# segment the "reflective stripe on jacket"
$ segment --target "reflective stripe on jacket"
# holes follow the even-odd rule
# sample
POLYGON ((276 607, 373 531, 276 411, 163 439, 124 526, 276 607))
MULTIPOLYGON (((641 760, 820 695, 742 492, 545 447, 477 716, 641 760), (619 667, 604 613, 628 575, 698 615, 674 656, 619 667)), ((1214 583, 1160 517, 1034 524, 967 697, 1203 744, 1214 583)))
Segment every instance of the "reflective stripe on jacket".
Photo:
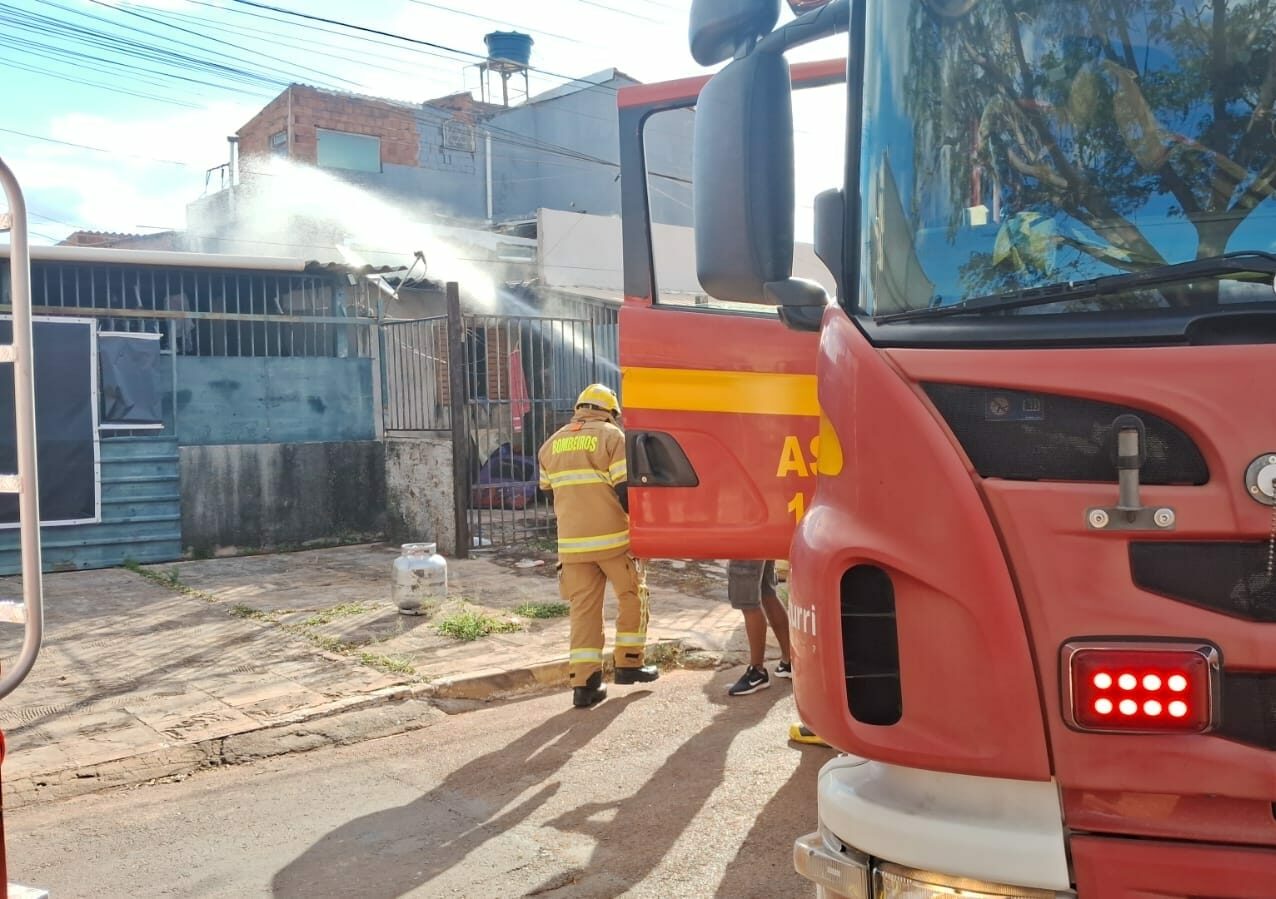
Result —
POLYGON ((557 521, 559 558, 565 562, 583 562, 606 558, 626 552, 629 545, 628 518, 613 488, 627 480, 624 433, 603 412, 581 408, 569 424, 550 437, 539 450, 540 488, 553 491, 557 521))

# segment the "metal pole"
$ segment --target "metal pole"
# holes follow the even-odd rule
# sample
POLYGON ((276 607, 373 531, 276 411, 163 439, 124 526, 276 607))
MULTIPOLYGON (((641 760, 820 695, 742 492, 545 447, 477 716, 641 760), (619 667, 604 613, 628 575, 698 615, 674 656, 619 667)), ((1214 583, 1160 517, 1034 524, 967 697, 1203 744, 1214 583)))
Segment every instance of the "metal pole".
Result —
POLYGON ((13 318, 12 358, 14 374, 17 470, 24 611, 24 639, 20 654, 13 666, 0 680, 0 700, 12 692, 29 673, 40 650, 43 632, 42 575, 36 444, 36 428, 30 284, 30 259, 25 201, 18 182, 9 167, 0 158, 0 182, 7 196, 11 216, 10 257, 9 261, 13 318))
POLYGON ((446 287, 448 354, 449 404, 451 422, 455 529, 456 539, 455 556, 462 559, 468 557, 470 544, 468 513, 470 494, 469 438, 467 417, 465 331, 459 296, 459 285, 455 282, 447 282, 446 287))

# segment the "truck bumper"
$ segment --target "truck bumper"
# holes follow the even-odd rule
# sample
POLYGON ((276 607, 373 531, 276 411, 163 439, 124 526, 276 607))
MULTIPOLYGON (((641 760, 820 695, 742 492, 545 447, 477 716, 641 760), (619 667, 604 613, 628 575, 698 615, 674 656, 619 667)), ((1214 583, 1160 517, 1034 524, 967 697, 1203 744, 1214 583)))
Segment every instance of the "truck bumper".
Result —
POLYGON ((862 899, 893 896, 952 895, 955 888, 973 896, 1052 897, 1071 893, 1058 792, 1054 783, 1016 781, 916 770, 845 756, 829 761, 821 771, 818 790, 819 830, 798 840, 793 851, 796 870, 819 885, 823 896, 862 899))

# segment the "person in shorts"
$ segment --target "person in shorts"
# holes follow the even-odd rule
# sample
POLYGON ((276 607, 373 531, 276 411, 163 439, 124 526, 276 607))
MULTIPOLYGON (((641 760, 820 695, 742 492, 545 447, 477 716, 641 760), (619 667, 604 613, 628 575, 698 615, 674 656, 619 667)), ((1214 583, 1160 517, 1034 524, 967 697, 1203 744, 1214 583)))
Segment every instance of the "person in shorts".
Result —
POLYGON ((777 597, 777 582, 774 562, 769 560, 731 560, 728 565, 728 598, 732 607, 740 610, 744 617, 750 657, 749 666, 738 681, 728 689, 729 696, 739 696, 754 693, 770 686, 770 676, 765 666, 766 632, 769 624, 780 647, 780 659, 775 669, 775 677, 792 678, 788 614, 777 597))

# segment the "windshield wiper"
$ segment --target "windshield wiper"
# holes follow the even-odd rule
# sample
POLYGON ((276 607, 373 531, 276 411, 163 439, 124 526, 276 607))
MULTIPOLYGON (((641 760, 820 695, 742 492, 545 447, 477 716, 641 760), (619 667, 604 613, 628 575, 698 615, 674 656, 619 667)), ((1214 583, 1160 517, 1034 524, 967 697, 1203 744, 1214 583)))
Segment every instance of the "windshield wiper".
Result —
POLYGON ((1256 251, 1243 251, 1159 266, 1140 271, 1107 275, 1086 280, 1063 282, 1022 290, 972 298, 947 306, 935 306, 910 310, 879 317, 875 322, 884 324, 957 315, 1002 311, 1049 304, 1074 299, 1087 299, 1137 288, 1182 282, 1194 278, 1217 278, 1230 274, 1264 274, 1276 276, 1276 254, 1256 251))

